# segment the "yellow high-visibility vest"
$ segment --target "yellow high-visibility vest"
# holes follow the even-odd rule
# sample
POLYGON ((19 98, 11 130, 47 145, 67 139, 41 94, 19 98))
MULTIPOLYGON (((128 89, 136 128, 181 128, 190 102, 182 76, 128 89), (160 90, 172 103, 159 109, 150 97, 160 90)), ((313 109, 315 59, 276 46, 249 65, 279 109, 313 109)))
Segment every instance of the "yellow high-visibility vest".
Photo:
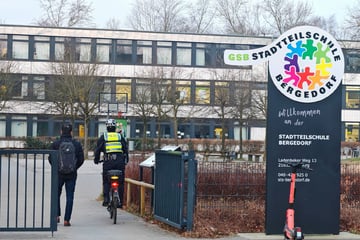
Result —
POLYGON ((114 132, 107 132, 105 133, 104 134, 104 138, 106 142, 105 145, 105 149, 106 153, 116 153, 123 152, 122 148, 121 139, 121 134, 114 132))

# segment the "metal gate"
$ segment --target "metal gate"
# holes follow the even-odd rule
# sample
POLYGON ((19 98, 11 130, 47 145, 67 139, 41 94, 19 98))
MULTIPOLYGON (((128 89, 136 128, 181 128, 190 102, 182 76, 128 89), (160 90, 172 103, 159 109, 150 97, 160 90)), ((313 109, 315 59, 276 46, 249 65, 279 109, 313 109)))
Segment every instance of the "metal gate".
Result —
POLYGON ((57 161, 57 152, 53 150, 0 150, 0 231, 51 231, 52 233, 57 230, 56 214, 57 208, 57 172, 58 168, 57 161), (51 155, 53 164, 51 166, 48 161, 48 155, 51 155))
POLYGON ((180 229, 185 228, 189 231, 192 230, 194 208, 195 204, 196 190, 197 161, 194 158, 194 152, 167 151, 159 150, 155 152, 155 185, 154 208, 154 217, 158 220, 180 229))

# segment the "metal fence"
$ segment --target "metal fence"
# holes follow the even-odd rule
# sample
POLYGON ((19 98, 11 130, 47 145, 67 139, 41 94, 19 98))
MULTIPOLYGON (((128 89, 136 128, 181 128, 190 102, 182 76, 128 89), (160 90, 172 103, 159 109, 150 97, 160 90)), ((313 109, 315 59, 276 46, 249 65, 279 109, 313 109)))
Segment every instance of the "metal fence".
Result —
MULTIPOLYGON (((249 200, 257 200, 261 202, 265 200, 266 190, 266 179, 265 181, 266 172, 265 163, 259 162, 198 162, 197 200, 196 210, 208 211, 213 211, 214 208, 221 209, 231 209, 244 207, 244 203, 249 200)), ((341 203, 342 207, 351 207, 360 208, 360 164, 341 164, 341 203)))
POLYGON ((49 231, 53 232, 57 230, 56 214, 57 194, 57 156, 56 151, 46 150, 0 150, 0 231, 49 231), (53 167, 49 165, 48 158, 51 154, 54 162, 53 167))
POLYGON ((190 152, 162 151, 156 151, 155 192, 154 217, 158 220, 180 229, 185 228, 188 230, 192 230, 193 218, 193 214, 195 198, 196 166, 196 162, 194 159, 194 153, 190 152))

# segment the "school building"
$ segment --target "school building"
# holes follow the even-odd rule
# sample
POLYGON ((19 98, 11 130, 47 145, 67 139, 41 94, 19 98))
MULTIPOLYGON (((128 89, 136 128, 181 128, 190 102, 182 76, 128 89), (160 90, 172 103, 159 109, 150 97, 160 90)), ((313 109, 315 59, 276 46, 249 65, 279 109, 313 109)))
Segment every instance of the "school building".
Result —
MULTIPOLYGON (((123 30, 40 27, 36 26, 0 25, 0 66, 3 70, 7 63, 15 66, 10 73, 14 86, 12 97, 0 111, 0 137, 57 136, 64 117, 55 110, 49 96, 56 74, 51 67, 66 62, 66 54, 73 53, 75 64, 84 65, 96 64, 99 68, 97 77, 103 88, 97 101, 99 105, 91 118, 88 132, 90 137, 96 137, 105 130, 104 123, 108 117, 121 118, 126 127, 128 137, 141 137, 144 132, 150 137, 172 138, 176 136, 183 138, 219 138, 223 130, 227 139, 239 139, 241 131, 243 139, 264 140, 266 124, 266 99, 268 75, 267 63, 244 67, 224 65, 224 55, 226 49, 246 50, 262 47, 271 43, 276 37, 264 37, 206 34, 167 33, 123 30), (168 117, 159 119, 149 111, 149 118, 145 129, 143 125, 143 118, 139 115, 137 110, 144 99, 141 95, 145 89, 151 89, 146 98, 150 106, 159 89, 166 95, 162 103, 163 109, 168 109, 168 117), (176 114, 177 130, 173 125, 174 115, 171 98, 173 96, 182 101, 176 114), (247 103, 239 110, 240 103, 247 103), (252 103, 252 108, 245 107, 252 103)), ((342 141, 359 141, 360 107, 360 42, 338 40, 343 48, 345 60, 345 73, 342 85, 342 141)), ((83 135, 84 121, 80 117, 75 120, 75 136, 83 135)))

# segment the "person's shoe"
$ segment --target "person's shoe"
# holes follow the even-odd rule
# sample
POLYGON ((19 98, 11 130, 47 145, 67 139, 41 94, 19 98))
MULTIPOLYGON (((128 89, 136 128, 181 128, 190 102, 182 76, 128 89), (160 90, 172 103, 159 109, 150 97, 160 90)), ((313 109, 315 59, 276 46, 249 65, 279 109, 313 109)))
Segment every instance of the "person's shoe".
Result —
POLYGON ((70 222, 65 220, 64 222, 64 226, 71 226, 70 222))
POLYGON ((57 223, 60 223, 60 216, 58 216, 57 219, 57 223))
POLYGON ((105 201, 103 201, 102 206, 107 207, 109 204, 109 202, 105 201))

